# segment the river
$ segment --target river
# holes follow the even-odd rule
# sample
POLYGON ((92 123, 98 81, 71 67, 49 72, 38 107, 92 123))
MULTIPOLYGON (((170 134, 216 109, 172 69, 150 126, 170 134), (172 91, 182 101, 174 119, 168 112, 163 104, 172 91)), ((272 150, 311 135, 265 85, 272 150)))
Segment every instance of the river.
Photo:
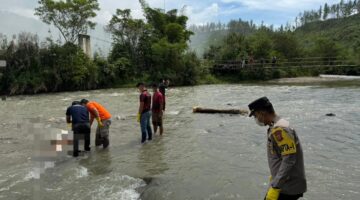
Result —
POLYGON ((319 84, 303 85, 281 84, 240 84, 238 85, 208 85, 192 87, 172 88, 168 91, 167 108, 164 120, 165 132, 163 137, 156 136, 152 142, 140 146, 140 128, 135 118, 138 106, 138 93, 136 89, 115 89, 12 97, 0 102, 0 146, 0 199, 121 199, 168 200, 234 199, 253 200, 263 199, 266 191, 269 174, 266 157, 266 128, 257 126, 253 119, 243 116, 219 114, 192 114, 192 106, 200 106, 218 108, 247 108, 248 103, 259 97, 266 96, 272 101, 277 113, 289 120, 292 127, 296 129, 303 146, 308 187, 304 200, 354 200, 359 199, 360 187, 360 99, 360 84, 330 85, 319 84), (50 141, 69 137, 73 134, 65 134, 69 129, 64 120, 65 111, 72 101, 82 98, 97 101, 104 105, 113 115, 110 137, 111 141, 109 150, 95 149, 94 144, 94 126, 92 133, 92 151, 77 158, 73 158, 65 153, 72 147, 64 145, 57 153, 50 141), (335 113, 334 117, 324 116, 328 113, 335 113))

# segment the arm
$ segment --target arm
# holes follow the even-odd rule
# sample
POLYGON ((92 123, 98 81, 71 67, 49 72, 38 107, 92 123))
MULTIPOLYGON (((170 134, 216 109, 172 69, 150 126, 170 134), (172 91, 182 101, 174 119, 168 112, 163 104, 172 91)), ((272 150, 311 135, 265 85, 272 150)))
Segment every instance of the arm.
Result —
POLYGON ((66 111, 66 122, 68 123, 72 123, 71 118, 71 107, 68 107, 66 111))
POLYGON ((91 126, 94 120, 94 115, 92 114, 90 114, 90 126, 91 126))
POLYGON ((70 115, 66 115, 66 122, 68 123, 72 123, 71 118, 71 116, 70 115))
POLYGON ((141 114, 143 110, 144 106, 144 102, 140 102, 138 113, 141 114))
POLYGON ((296 144, 294 136, 290 135, 287 131, 282 128, 277 128, 273 131, 272 135, 281 153, 281 157, 282 159, 280 167, 276 175, 271 182, 271 187, 275 188, 279 188, 281 189, 283 185, 287 180, 289 177, 290 172, 296 163, 297 159, 296 152, 296 144))
POLYGON ((92 114, 91 125, 93 121, 95 117, 96 121, 97 120, 99 126, 102 127, 103 125, 101 120, 100 115, 97 109, 95 108, 92 109, 93 116, 92 114))
POLYGON ((93 113, 92 117, 94 118, 96 118, 100 117, 99 114, 98 110, 95 108, 92 109, 92 115, 93 113))
POLYGON ((289 177, 289 173, 291 169, 292 169, 296 162, 296 156, 295 154, 291 154, 291 155, 282 156, 282 161, 278 172, 271 182, 271 186, 274 188, 280 188, 280 190, 285 182, 286 182, 289 177))
POLYGON ((165 111, 164 106, 164 100, 163 102, 164 99, 161 95, 161 98, 159 98, 160 108, 160 113, 163 114, 164 109, 165 111))
POLYGON ((89 105, 86 106, 89 112, 90 116, 90 127, 93 123, 94 119, 97 119, 97 121, 99 117, 99 113, 95 106, 87 104, 89 105))

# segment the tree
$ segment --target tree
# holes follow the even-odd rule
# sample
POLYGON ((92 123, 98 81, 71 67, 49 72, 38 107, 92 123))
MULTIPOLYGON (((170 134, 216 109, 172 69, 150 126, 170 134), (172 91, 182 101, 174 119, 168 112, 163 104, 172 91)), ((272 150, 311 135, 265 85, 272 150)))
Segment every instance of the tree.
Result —
POLYGON ((328 38, 319 38, 315 41, 315 45, 312 52, 313 54, 313 55, 325 58, 332 58, 337 57, 340 51, 340 50, 337 44, 332 40, 328 38))
POLYGON ((344 0, 341 0, 339 4, 338 5, 341 18, 343 15, 344 17, 345 9, 345 4, 344 0))
POLYGON ((323 16, 323 20, 326 20, 330 12, 330 8, 326 2, 324 6, 323 16))
POLYGON ((342 7, 341 5, 341 10, 343 17, 347 17, 351 15, 352 11, 352 9, 353 5, 351 0, 347 3, 343 3, 342 7))
POLYGON ((286 59, 293 58, 300 56, 300 47, 299 43, 296 38, 294 34, 289 32, 283 33, 279 32, 281 33, 275 33, 273 37, 273 49, 278 52, 282 54, 286 59))
POLYGON ((262 31, 257 33, 253 36, 252 37, 251 42, 252 40, 251 44, 255 58, 268 58, 272 49, 272 43, 271 39, 267 33, 262 31))
POLYGON ((360 12, 360 0, 358 0, 355 7, 356 7, 358 15, 360 12))
MULTIPOLYGON (((115 14, 110 21, 106 29, 112 34, 114 42, 113 50, 117 50, 111 53, 119 54, 119 52, 124 52, 120 55, 113 57, 113 60, 123 57, 130 56, 130 60, 135 60, 138 55, 139 51, 142 51, 139 48, 141 40, 148 31, 149 28, 142 19, 133 19, 131 16, 131 9, 120 10, 122 9, 117 9, 115 14)), ((137 63, 132 63, 135 64, 137 63)))
POLYGON ((330 12, 333 16, 334 18, 336 15, 336 6, 334 3, 331 7, 330 12))
POLYGON ((340 18, 342 16, 341 13, 341 9, 339 8, 341 8, 339 4, 337 4, 336 7, 336 18, 340 18))
POLYGON ((39 6, 35 10, 35 15, 39 16, 41 20, 47 24, 53 24, 60 32, 64 38, 66 42, 75 43, 79 34, 86 34, 88 29, 93 29, 96 24, 89 19, 96 17, 96 11, 100 10, 97 0, 68 0, 64 1, 48 0, 38 0, 39 6))

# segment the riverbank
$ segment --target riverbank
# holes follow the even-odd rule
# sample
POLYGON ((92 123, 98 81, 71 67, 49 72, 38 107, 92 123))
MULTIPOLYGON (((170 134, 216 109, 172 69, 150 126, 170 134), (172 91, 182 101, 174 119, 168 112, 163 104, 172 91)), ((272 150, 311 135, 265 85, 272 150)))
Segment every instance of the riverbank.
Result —
MULTIPOLYGON (((357 85, 358 87, 360 81, 355 77, 360 77, 360 66, 356 66, 354 67, 341 67, 337 68, 333 67, 311 68, 295 68, 273 69, 265 69, 261 68, 253 69, 248 69, 241 71, 230 73, 221 73, 223 74, 205 72, 198 77, 196 82, 192 85, 183 85, 176 82, 171 82, 171 87, 177 87, 203 85, 224 84, 277 84, 306 85, 311 85, 314 83, 325 85, 330 85, 336 82, 340 82, 340 84, 334 84, 339 86, 341 85, 346 86, 357 85), (340 76, 348 77, 346 78, 341 78, 340 76)), ((91 90, 122 88, 134 88, 138 82, 144 82, 149 85, 155 82, 148 77, 142 78, 133 78, 130 82, 115 81, 113 85, 105 87, 96 87, 91 90)), ((25 91, 22 93, 9 95, 5 95, 2 92, 2 96, 25 95, 42 94, 46 94, 64 92, 77 92, 73 90, 63 90, 61 91, 50 92, 44 91, 37 93, 30 93, 25 91)), ((80 91, 89 91, 87 90, 77 90, 80 91)), ((7 99, 3 98, 1 99, 5 100, 7 99)))

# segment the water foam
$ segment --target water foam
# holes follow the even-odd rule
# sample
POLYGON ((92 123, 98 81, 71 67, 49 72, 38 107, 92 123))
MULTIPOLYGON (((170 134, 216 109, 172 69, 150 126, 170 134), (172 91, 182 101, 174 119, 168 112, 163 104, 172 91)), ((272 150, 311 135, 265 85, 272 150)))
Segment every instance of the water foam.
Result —
POLYGON ((76 169, 76 178, 80 178, 87 177, 89 173, 88 174, 88 169, 82 166, 81 166, 77 168, 76 169))
POLYGON ((101 183, 101 186, 96 189, 96 190, 92 192, 92 196, 94 199, 117 200, 138 200, 140 197, 140 193, 136 191, 137 188, 142 187, 146 185, 144 181, 141 179, 134 178, 126 175, 118 175, 116 174, 111 176, 105 177, 99 180, 99 183, 101 183))
POLYGON ((111 93, 109 96, 113 97, 124 96, 124 93, 120 93, 114 92, 116 93, 111 93))

